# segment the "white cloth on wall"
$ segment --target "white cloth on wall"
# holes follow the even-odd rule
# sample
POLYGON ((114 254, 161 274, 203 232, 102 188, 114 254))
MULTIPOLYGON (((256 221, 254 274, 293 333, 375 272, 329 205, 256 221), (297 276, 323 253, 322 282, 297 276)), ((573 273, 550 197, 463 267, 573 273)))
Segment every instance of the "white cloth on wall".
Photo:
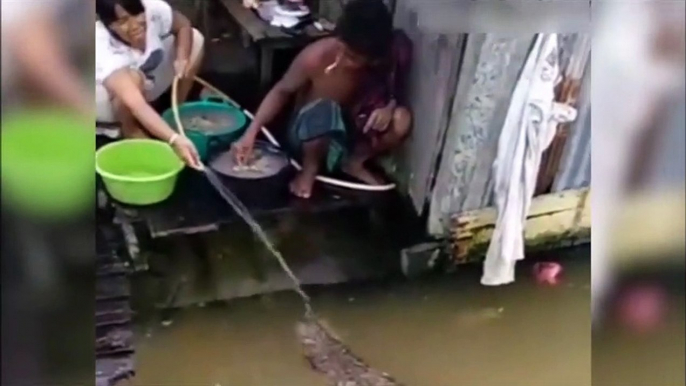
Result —
POLYGON ((514 282, 516 262, 524 258, 524 227, 535 189, 542 153, 552 143, 558 123, 573 121, 576 117, 576 110, 572 107, 555 102, 554 88, 560 79, 558 40, 557 34, 538 34, 514 91, 499 140, 496 158, 493 166, 494 178, 494 192, 497 214, 495 228, 484 263, 481 284, 489 286, 505 285, 514 282))

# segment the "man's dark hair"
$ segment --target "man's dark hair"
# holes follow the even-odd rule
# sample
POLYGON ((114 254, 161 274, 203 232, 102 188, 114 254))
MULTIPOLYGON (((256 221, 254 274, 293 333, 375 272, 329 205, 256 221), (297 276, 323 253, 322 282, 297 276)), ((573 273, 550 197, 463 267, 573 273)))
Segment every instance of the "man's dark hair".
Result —
POLYGON ((115 8, 118 5, 131 15, 138 15, 144 12, 145 10, 141 0, 96 0, 96 14, 100 21, 106 26, 108 26, 117 20, 115 8))
POLYGON ((372 60, 383 58, 389 52, 393 31, 393 26, 391 13, 382 0, 350 0, 345 4, 342 14, 337 23, 336 28, 336 34, 340 40, 344 42, 352 51, 372 60))

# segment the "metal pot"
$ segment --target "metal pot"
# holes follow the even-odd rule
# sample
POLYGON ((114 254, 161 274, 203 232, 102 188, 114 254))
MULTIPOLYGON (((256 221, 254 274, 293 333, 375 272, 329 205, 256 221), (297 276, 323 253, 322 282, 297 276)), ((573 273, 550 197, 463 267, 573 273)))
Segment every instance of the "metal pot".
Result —
POLYGON ((262 173, 256 172, 248 178, 232 170, 233 165, 232 156, 228 151, 218 155, 209 162, 209 167, 217 173, 225 184, 244 205, 251 209, 271 209, 283 206, 288 202, 289 196, 288 184, 294 175, 294 170, 290 163, 288 156, 278 148, 264 141, 255 141, 254 151, 268 157, 282 166, 277 169, 273 169, 262 173))

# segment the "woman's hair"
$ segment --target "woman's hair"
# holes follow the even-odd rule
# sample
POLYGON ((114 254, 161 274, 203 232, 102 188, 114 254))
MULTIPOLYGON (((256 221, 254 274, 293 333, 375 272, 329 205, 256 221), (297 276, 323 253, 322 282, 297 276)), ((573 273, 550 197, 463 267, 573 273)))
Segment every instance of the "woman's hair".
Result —
POLYGON ((344 42, 351 50, 369 59, 379 59, 384 57, 389 51, 393 33, 393 26, 391 13, 382 0, 350 0, 345 4, 342 14, 337 23, 336 28, 336 34, 340 40, 344 42))
POLYGON ((116 14, 115 7, 118 5, 131 15, 138 15, 145 12, 145 8, 141 0, 96 0, 96 14, 100 21, 107 27, 118 19, 116 14))

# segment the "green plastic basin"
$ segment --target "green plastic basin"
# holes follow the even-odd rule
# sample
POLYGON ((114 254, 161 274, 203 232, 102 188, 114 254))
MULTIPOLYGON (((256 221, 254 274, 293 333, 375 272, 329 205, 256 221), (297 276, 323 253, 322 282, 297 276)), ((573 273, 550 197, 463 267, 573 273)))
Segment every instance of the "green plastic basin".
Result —
POLYGON ((151 205, 165 200, 173 193, 178 175, 185 166, 167 143, 150 139, 127 139, 108 144, 99 149, 96 154, 96 170, 103 180, 105 187, 112 198, 122 203, 132 205, 151 205))
MULTIPOLYGON (((207 162, 213 153, 218 150, 223 151, 241 136, 246 126, 247 118, 239 108, 225 100, 215 97, 208 97, 201 101, 191 102, 185 103, 179 106, 179 114, 181 118, 191 115, 215 114, 219 113, 232 115, 233 119, 232 125, 210 133, 197 131, 184 127, 186 135, 196 147, 200 158, 203 162, 207 162)), ((175 130, 178 131, 172 110, 169 109, 162 114, 163 119, 175 130)))
POLYGON ((93 171, 93 157, 95 149, 95 143, 92 123, 70 113, 55 109, 28 109, 3 116, 0 138, 1 148, 1 176, 3 187, 4 206, 33 217, 42 217, 52 219, 76 216, 93 211, 95 178, 93 171))

